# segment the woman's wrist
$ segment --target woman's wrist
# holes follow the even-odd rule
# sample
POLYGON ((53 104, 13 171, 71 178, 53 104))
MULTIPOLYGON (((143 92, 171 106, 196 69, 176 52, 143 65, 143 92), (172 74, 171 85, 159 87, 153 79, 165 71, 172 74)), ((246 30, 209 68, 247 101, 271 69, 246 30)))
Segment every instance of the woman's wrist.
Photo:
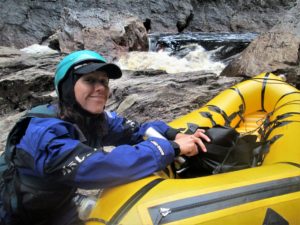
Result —
POLYGON ((178 133, 180 133, 180 131, 176 129, 170 127, 170 129, 169 127, 165 134, 165 137, 169 140, 175 140, 178 133))
POLYGON ((176 157, 180 155, 181 151, 180 152, 180 147, 176 142, 172 141, 170 141, 171 144, 174 150, 175 156, 176 157))

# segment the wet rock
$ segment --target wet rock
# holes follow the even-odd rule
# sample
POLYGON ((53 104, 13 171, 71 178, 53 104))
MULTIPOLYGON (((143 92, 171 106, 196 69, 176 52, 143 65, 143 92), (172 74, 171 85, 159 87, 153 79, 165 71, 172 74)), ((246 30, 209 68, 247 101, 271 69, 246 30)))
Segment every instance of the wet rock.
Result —
POLYGON ((17 54, 13 57, 8 58, 6 57, 0 57, 0 108, 0 115, 10 114, 23 111, 29 107, 44 102, 52 101, 50 94, 54 89, 53 82, 55 67, 60 58, 57 54, 47 55, 29 54, 18 52, 21 54, 17 54))
POLYGON ((7 136, 14 125, 19 118, 25 114, 25 112, 20 112, 22 113, 16 113, 8 115, 7 114, 4 118, 3 115, 0 119, 0 126, 1 130, 0 135, 0 153, 4 150, 6 142, 7 136))
MULTIPOLYGON (((111 89, 112 95, 108 104, 108 109, 117 110, 123 100, 130 102, 126 107, 122 108, 122 114, 139 122, 144 122, 149 120, 162 119, 167 122, 168 122, 191 111, 200 107, 221 91, 236 83, 238 79, 225 77, 219 77, 215 74, 203 71, 201 72, 196 72, 169 74, 158 74, 154 76, 150 76, 144 75, 136 76, 130 71, 125 71, 125 72, 122 78, 118 80, 112 80, 111 85, 111 89)), ((138 72, 141 74, 144 72, 140 71, 138 72)))
POLYGON ((151 30, 151 19, 148 18, 147 17, 143 23, 144 26, 148 34, 151 30))
POLYGON ((132 94, 128 96, 121 102, 116 110, 119 114, 121 114, 125 111, 127 110, 131 107, 138 101, 138 97, 140 97, 136 94, 132 94))
POLYGON ((36 43, 41 43, 44 38, 52 35, 59 26, 60 17, 61 11, 61 6, 53 1, 35 1, 25 0, 23 1, 14 0, 10 1, 1 1, 0 4, 1 11, 0 18, 0 41, 1 45, 9 46, 18 48, 22 48, 36 43))
POLYGON ((185 55, 194 48, 199 45, 208 51, 212 51, 212 59, 218 61, 229 60, 229 58, 243 51, 258 34, 256 33, 242 33, 244 34, 236 33, 214 33, 196 32, 198 33, 184 32, 186 33, 174 34, 149 34, 149 40, 152 51, 158 51, 162 50, 171 52, 171 54, 181 57, 185 55))
POLYGON ((113 16, 103 9, 91 9, 84 11, 78 12, 65 8, 62 18, 62 31, 58 34, 60 49, 62 52, 69 53, 76 50, 85 49, 92 49, 101 52, 107 59, 112 60, 118 58, 122 53, 135 50, 142 51, 148 50, 148 46, 147 33, 143 23, 136 18, 128 15, 118 14, 113 16))
POLYGON ((142 70, 132 71, 132 75, 135 76, 142 76, 140 75, 149 76, 155 76, 163 74, 166 74, 166 71, 164 70, 152 70, 148 69, 150 70, 142 70))
POLYGON ((186 29, 189 25, 193 19, 194 18, 194 14, 192 10, 189 15, 184 18, 181 19, 177 21, 176 26, 179 33, 184 31, 184 29, 186 29))
POLYGON ((300 33, 299 27, 300 21, 300 16, 299 12, 300 8, 300 0, 298 4, 292 9, 269 31, 261 35, 256 39, 242 52, 240 56, 232 61, 223 71, 220 75, 229 76, 254 76, 262 72, 273 72, 277 74, 283 73, 287 76, 288 82, 292 83, 299 80, 299 59, 300 33))
POLYGON ((240 57, 233 61, 225 68, 221 74, 225 76, 254 76, 260 73, 265 72, 275 72, 280 69, 287 69, 298 65, 298 50, 300 42, 300 37, 295 36, 291 33, 283 32, 267 32, 251 43, 248 48, 241 53, 240 57))

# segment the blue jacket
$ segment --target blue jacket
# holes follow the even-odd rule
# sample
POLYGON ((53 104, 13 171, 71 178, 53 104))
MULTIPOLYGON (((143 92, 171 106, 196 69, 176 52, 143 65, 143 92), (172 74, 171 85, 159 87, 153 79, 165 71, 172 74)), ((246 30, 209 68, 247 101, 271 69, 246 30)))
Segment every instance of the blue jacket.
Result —
POLYGON ((83 133, 76 125, 57 118, 55 107, 50 105, 33 108, 24 118, 19 121, 9 134, 5 154, 9 173, 5 173, 5 181, 2 186, 0 200, 0 224, 13 225, 31 225, 35 224, 46 225, 68 224, 78 220, 76 206, 72 200, 77 188, 90 189, 97 189, 109 187, 133 181, 150 175, 156 171, 163 169, 173 161, 175 153, 173 147, 174 143, 164 139, 151 137, 144 141, 143 137, 150 126, 161 134, 170 138, 174 137, 177 131, 160 121, 145 123, 141 125, 119 116, 115 113, 105 112, 104 117, 104 131, 102 137, 88 142, 83 133), (104 152, 103 147, 112 145, 117 146, 110 152, 104 152))
POLYGON ((72 187, 87 189, 92 189, 105 188, 133 181, 147 176, 159 170, 163 169, 173 161, 174 157, 174 150, 170 141, 153 137, 146 140, 142 139, 147 129, 152 127, 164 136, 170 127, 163 122, 159 121, 151 122, 140 125, 134 122, 119 116, 114 112, 104 112, 108 127, 108 134, 103 137, 100 141, 102 146, 117 146, 110 152, 106 152, 101 148, 96 148, 86 145, 84 137, 75 125, 57 118, 40 118, 36 117, 31 119, 25 134, 17 145, 18 151, 23 151, 26 161, 24 166, 19 169, 20 174, 27 175, 38 178, 42 178, 50 183, 53 181, 72 187))

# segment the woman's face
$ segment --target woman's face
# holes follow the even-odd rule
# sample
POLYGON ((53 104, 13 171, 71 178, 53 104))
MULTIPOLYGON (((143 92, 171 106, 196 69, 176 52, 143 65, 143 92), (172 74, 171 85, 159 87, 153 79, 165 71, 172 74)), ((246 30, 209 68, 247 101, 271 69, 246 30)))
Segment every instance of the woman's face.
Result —
POLYGON ((74 89, 76 101, 80 104, 82 108, 89 112, 93 114, 99 114, 103 112, 106 103, 109 95, 109 88, 108 86, 109 80, 105 72, 101 71, 94 71, 96 72, 89 73, 82 76, 75 84, 74 89))

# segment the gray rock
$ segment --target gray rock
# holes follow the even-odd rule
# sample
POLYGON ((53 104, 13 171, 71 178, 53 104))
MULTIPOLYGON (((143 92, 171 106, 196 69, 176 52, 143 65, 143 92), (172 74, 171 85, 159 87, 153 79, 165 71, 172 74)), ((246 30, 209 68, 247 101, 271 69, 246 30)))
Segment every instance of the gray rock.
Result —
POLYGON ((125 111, 130 109, 129 108, 133 106, 138 100, 138 95, 136 94, 132 94, 128 96, 121 102, 116 110, 117 113, 121 114, 125 111))
POLYGON ((292 83, 299 78, 299 55, 300 33, 300 0, 298 4, 293 8, 269 31, 259 36, 242 52, 240 56, 232 61, 223 71, 220 75, 227 76, 239 76, 243 75, 250 76, 254 76, 262 72, 273 72, 278 74, 283 73, 287 76, 288 82, 292 83))
MULTIPOLYGON (((203 105, 214 96, 218 94, 222 90, 227 88, 241 79, 224 77, 219 77, 215 74, 203 71, 199 72, 178 73, 174 74, 158 73, 154 76, 152 75, 142 75, 137 76, 130 71, 125 71, 123 77, 118 80, 112 80, 111 84, 111 97, 108 103, 107 108, 111 110, 116 110, 122 108, 122 115, 126 116, 139 122, 144 122, 150 120, 161 119, 167 122, 169 122, 193 110, 197 109, 203 105), (123 100, 128 103, 127 107, 123 107, 123 100)), ((139 75, 144 72, 139 70, 139 75)), ((149 74, 149 70, 143 73, 149 74)))
POLYGON ((24 112, 20 112, 22 113, 16 113, 9 115, 4 116, 6 117, 1 117, 0 120, 0 130, 1 128, 0 137, 0 153, 4 150, 6 142, 7 136, 14 125, 19 119, 20 118, 26 113, 24 112))
POLYGON ((125 15, 122 13, 116 15, 112 15, 102 9, 91 9, 78 12, 65 8, 62 17, 62 30, 58 34, 58 38, 61 51, 68 53, 75 50, 86 49, 92 49, 101 52, 107 59, 112 60, 118 58, 119 55, 125 52, 136 50, 140 51, 144 51, 148 50, 147 32, 142 22, 136 18, 129 15, 125 15))
POLYGON ((23 53, 8 57, 4 57, 0 56, 0 107, 0 115, 9 114, 15 112, 20 112, 32 106, 44 102, 52 101, 50 94, 53 89, 53 80, 55 67, 61 57, 57 54, 49 55, 35 55, 23 53))

